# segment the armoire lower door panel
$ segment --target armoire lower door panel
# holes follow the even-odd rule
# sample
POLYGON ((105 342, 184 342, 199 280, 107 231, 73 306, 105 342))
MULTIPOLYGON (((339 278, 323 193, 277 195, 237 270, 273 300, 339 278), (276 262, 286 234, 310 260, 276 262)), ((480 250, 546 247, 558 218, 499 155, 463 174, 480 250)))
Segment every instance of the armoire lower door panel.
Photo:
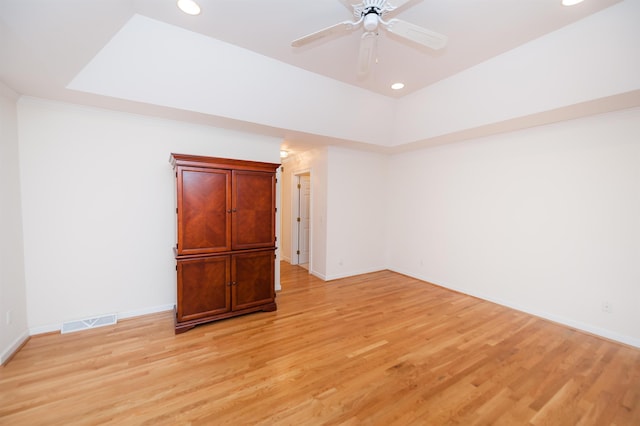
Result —
POLYGON ((177 321, 189 321, 221 314, 231 310, 230 295, 230 255, 217 256, 183 260, 178 260, 177 264, 178 268, 178 288, 177 321))
POLYGON ((274 265, 275 257, 274 250, 261 251, 246 253, 232 255, 232 280, 234 284, 232 287, 232 310, 240 310, 268 304, 275 302, 274 276, 274 265))

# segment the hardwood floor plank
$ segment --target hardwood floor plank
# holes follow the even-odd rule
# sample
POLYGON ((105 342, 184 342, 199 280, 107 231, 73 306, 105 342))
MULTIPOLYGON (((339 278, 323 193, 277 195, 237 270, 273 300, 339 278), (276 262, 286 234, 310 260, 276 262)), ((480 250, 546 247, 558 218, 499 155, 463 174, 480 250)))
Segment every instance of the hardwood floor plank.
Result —
POLYGON ((0 369, 0 424, 15 425, 173 425, 180 424, 323 425, 346 424, 392 425, 425 424, 489 425, 540 424, 563 425, 640 425, 640 350, 585 334, 529 315, 387 271, 324 282, 308 274, 307 270, 281 263, 282 290, 278 295, 278 311, 251 314, 204 325, 175 336, 171 312, 124 320, 113 326, 75 333, 33 336, 6 366, 0 369))

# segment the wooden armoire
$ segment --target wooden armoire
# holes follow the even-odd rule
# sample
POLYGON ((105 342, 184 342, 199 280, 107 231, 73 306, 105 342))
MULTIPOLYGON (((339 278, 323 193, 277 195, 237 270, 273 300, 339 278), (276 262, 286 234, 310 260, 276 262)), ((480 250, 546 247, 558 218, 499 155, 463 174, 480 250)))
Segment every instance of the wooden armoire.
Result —
POLYGON ((177 263, 177 295, 175 332, 180 333, 188 330, 199 324, 257 311, 276 311, 274 282, 276 238, 275 231, 276 198, 275 191, 277 164, 178 154, 171 154, 171 163, 175 169, 177 204, 177 243, 174 250, 177 263))

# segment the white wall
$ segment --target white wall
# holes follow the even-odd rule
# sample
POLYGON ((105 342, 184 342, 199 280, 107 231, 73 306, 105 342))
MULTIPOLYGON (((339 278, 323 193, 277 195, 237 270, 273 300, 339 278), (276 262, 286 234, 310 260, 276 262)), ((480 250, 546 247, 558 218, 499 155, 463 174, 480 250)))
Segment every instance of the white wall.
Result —
MULTIPOLYGON (((633 109, 389 157, 330 146, 303 153, 286 163, 282 181, 282 200, 285 205, 292 173, 310 170, 312 175, 312 249, 314 273, 325 280, 388 268, 640 347, 640 187, 640 109, 633 109), (602 301, 610 302, 613 313, 602 312, 602 301)), ((278 162, 279 140, 208 127, 26 98, 17 103, 28 323, 32 333, 57 329, 63 321, 112 312, 130 316, 170 308, 175 302, 175 275, 172 248, 175 242, 173 173, 168 163, 169 152, 176 152, 278 162)), ((10 274, 18 277, 17 296, 8 306, 24 318, 24 284, 20 285, 20 268, 12 267, 10 274)), ((1 163, 16 172, 15 135, 13 150, 3 137, 1 163)), ((3 178, 0 193, 16 201, 18 186, 3 178)), ((3 103, 3 117, 11 117, 12 101, 3 103)), ((1 286, 4 310, 6 285, 1 286)), ((21 240, 16 233, 12 238, 18 246, 21 240)))
POLYGON ((387 233, 384 226, 389 208, 389 189, 387 177, 387 156, 375 153, 370 153, 335 147, 329 147, 327 203, 327 260, 326 279, 332 279, 386 269, 387 233))
POLYGON ((20 192, 18 135, 17 114, 17 95, 0 83, 0 364, 4 363, 11 355, 28 337, 26 292, 24 268, 21 201, 20 192))
POLYGON ((388 206, 386 200, 388 189, 386 176, 388 157, 381 154, 329 146, 311 150, 299 154, 285 161, 282 186, 283 198, 282 252, 283 259, 290 260, 292 255, 291 233, 292 215, 292 192, 295 175, 307 171, 311 173, 311 249, 310 272, 324 280, 328 280, 386 269, 386 238, 385 225, 388 206))
POLYGON ((33 333, 58 329, 64 321, 111 313, 127 316, 171 308, 175 302, 175 263, 172 250, 175 243, 174 174, 168 161, 171 152, 243 159, 279 163, 279 139, 165 120, 21 97, 18 106, 25 256, 29 329, 33 333))
POLYGON ((621 341, 640 347, 640 108, 622 111, 476 140, 437 147, 393 156, 390 163, 390 192, 387 201, 393 208, 389 217, 390 266, 393 270, 621 341), (613 313, 606 313, 601 309, 604 301, 611 303, 613 313))
POLYGON ((300 153, 287 159, 283 164, 284 168, 281 187, 282 191, 282 237, 280 241, 282 259, 290 261, 292 256, 292 212, 294 208, 292 192, 294 183, 294 176, 303 172, 311 172, 311 212, 310 246, 311 258, 309 263, 310 273, 323 279, 326 279, 327 235, 327 198, 328 184, 327 180, 328 164, 328 147, 322 147, 300 153))

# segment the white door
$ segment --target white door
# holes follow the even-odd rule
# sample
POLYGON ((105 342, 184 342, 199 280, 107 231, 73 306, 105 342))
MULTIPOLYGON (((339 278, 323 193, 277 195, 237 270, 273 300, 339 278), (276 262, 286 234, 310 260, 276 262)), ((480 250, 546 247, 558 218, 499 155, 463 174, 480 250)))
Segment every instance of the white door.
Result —
POLYGON ((311 196, 310 175, 300 175, 298 178, 299 202, 298 225, 298 248, 297 252, 298 256, 298 264, 306 264, 309 262, 310 238, 310 202, 311 196))

